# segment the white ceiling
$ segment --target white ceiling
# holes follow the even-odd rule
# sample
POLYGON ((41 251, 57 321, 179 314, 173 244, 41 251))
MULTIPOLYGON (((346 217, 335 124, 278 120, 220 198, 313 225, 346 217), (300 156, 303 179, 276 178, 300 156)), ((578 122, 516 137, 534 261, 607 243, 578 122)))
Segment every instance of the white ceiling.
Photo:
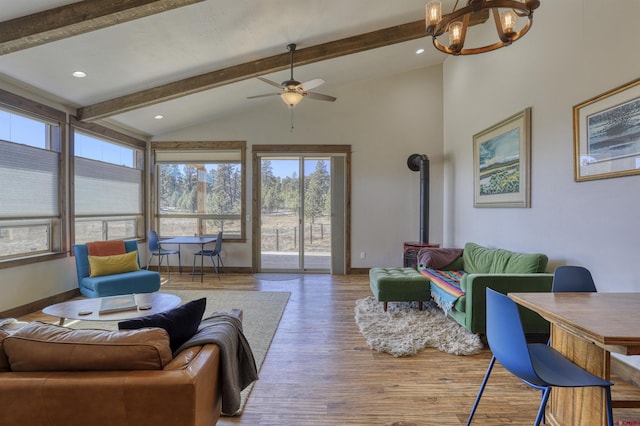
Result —
MULTIPOLYGON (((160 85, 258 59, 286 52, 286 44, 296 43, 299 49, 423 19, 425 0, 259 0, 207 0, 202 2, 24 50, 0 56, 0 79, 29 88, 54 100, 74 108, 86 106, 160 85), (83 70, 88 76, 82 79, 72 78, 72 71, 83 70)), ((109 121, 147 136, 152 136, 259 106, 287 108, 277 96, 248 101, 247 96, 267 93, 279 90, 256 79, 251 79, 110 117, 109 121), (164 115, 163 121, 152 118, 158 114, 164 115)), ((430 38, 424 38, 295 68, 294 75, 299 82, 321 77, 327 82, 313 91, 338 96, 339 87, 356 82, 441 63, 445 56, 432 48, 430 38), (423 55, 414 54, 418 46, 427 49, 423 55)), ((75 2, 59 0, 0 0, 1 20, 7 20, 75 2)), ((264 76, 279 83, 289 78, 288 70, 264 76)), ((319 102, 308 98, 302 102, 319 102)))

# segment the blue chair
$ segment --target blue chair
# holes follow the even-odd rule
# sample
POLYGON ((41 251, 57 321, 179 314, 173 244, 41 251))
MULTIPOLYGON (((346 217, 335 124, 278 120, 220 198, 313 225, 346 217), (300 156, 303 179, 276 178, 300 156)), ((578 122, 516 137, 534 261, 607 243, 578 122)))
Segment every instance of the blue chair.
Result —
MULTIPOLYGON (((223 233, 222 231, 217 234, 215 249, 211 250, 202 250, 194 253, 194 259, 192 271, 192 281, 195 274, 195 265, 197 256, 206 256, 210 257, 213 266, 217 276, 220 280, 220 266, 224 267, 220 255, 221 251, 222 237, 223 233)), ((204 271, 203 273, 202 262, 203 258, 201 258, 201 282, 202 282, 204 271)))
MULTIPOLYGON (((135 271, 111 275, 91 277, 89 268, 88 249, 87 244, 74 244, 73 248, 76 265, 76 270, 80 292, 87 297, 92 298, 135 293, 146 293, 155 292, 159 290, 161 286, 161 279, 159 273, 142 269, 135 271)), ((126 252, 138 251, 138 245, 136 240, 124 241, 126 252)))
POLYGON ((544 418, 545 409, 552 387, 600 387, 605 390, 608 425, 613 426, 613 418, 611 396, 611 387, 613 383, 590 373, 575 364, 554 349, 545 344, 537 343, 527 344, 522 326, 517 304, 505 295, 487 287, 486 292, 487 320, 486 335, 488 343, 493 355, 466 425, 470 425, 493 367, 497 360, 509 371, 529 386, 542 391, 542 398, 534 425, 539 425, 544 418))
MULTIPOLYGON (((580 266, 572 266, 567 265, 558 267, 554 272, 554 275, 552 283, 552 292, 597 292, 592 276, 589 270, 580 266)), ((549 338, 548 344, 550 344, 550 340, 549 338)))
POLYGON ((163 257, 166 257, 168 275, 170 278, 170 270, 169 255, 176 254, 178 255, 179 268, 181 268, 180 250, 171 250, 163 249, 160 244, 156 231, 151 230, 148 234, 148 249, 150 254, 146 269, 148 270, 152 259, 155 255, 159 257, 158 273, 160 270, 163 257))
POLYGON ((597 292, 597 290, 591 274, 588 269, 580 266, 569 266, 567 265, 558 267, 554 272, 554 275, 552 285, 552 292, 597 292))

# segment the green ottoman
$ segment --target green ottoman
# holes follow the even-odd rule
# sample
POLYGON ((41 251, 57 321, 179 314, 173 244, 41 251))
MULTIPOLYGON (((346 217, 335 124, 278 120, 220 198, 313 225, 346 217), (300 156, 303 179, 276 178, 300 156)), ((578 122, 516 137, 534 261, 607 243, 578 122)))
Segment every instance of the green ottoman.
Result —
POLYGON ((369 273, 371 289, 378 302, 384 302, 384 311, 387 311, 387 306, 388 302, 418 302, 420 311, 423 307, 423 301, 431 301, 429 280, 413 268, 387 268, 375 267, 370 269, 369 273))

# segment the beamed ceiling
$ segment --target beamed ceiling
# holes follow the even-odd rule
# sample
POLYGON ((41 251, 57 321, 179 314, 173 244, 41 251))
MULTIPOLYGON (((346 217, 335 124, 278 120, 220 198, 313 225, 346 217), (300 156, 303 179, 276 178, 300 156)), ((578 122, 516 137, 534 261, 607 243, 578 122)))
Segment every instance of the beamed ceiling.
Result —
MULTIPOLYGON (((424 28, 424 0, 404 0, 400 2, 376 0, 92 0, 75 2, 59 0, 0 1, 0 79, 69 107, 80 120, 111 123, 149 137, 252 108, 287 108, 277 97, 248 100, 247 96, 272 92, 274 88, 256 79, 260 75, 280 83, 289 78, 289 56, 285 45, 296 42, 294 77, 301 82, 321 77, 327 82, 314 91, 339 96, 340 88, 358 82, 442 63, 444 55, 434 50, 424 28), (80 79, 71 76, 77 69, 86 72, 88 77, 80 79), (414 53, 419 47, 427 49, 421 56, 414 53), (154 120, 158 113, 166 118, 154 120)), ((328 102, 321 107, 332 108, 328 102)))

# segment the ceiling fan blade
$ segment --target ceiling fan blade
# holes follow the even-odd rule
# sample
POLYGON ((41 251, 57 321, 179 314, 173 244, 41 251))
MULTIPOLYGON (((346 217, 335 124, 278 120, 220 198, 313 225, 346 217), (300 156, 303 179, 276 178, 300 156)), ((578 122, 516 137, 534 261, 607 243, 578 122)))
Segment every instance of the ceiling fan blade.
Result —
POLYGON ((338 98, 331 96, 327 95, 313 92, 306 92, 306 97, 313 99, 327 101, 333 102, 338 98))
POLYGON ((262 77, 259 77, 257 78, 264 82, 275 87, 282 89, 284 88, 282 85, 273 81, 262 77))
POLYGON ((248 97, 246 98, 248 99, 263 98, 261 97, 277 96, 275 95, 279 96, 281 94, 279 93, 270 93, 268 94, 256 95, 248 97))
POLYGON ((326 82, 322 79, 318 78, 319 79, 316 79, 301 83, 299 86, 300 87, 305 91, 307 91, 315 88, 325 83, 326 82))

